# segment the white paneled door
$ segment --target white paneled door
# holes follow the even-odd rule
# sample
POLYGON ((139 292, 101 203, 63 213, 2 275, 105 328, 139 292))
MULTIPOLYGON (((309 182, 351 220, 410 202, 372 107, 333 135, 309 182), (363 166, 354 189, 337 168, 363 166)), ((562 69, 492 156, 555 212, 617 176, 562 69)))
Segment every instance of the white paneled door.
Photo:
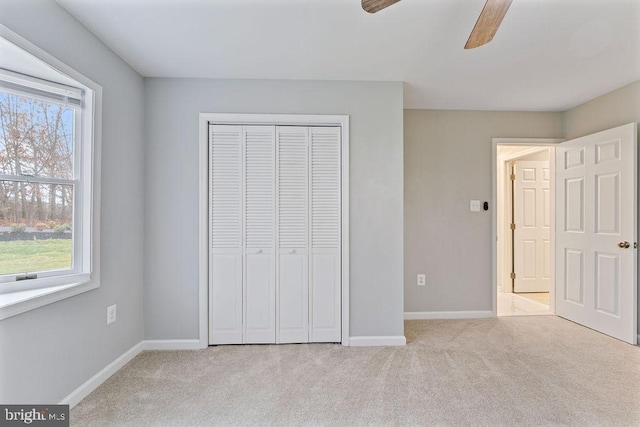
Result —
POLYGON ((210 297, 210 344, 341 342, 341 184, 341 129, 337 127, 210 125, 210 208, 211 222, 210 297))
POLYGON ((637 125, 633 123, 559 144, 556 150, 556 314, 632 344, 637 342, 637 125))
POLYGON ((549 292, 550 282, 550 171, 549 161, 528 161, 523 160, 514 162, 515 167, 514 192, 514 270, 515 274, 514 285, 514 292, 549 292))

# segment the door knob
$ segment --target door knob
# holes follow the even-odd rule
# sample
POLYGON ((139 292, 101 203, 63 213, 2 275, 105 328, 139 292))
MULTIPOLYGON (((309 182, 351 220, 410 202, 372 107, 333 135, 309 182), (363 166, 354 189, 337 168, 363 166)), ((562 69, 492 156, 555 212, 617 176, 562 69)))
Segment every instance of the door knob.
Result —
POLYGON ((294 254, 295 253, 295 249, 290 249, 289 252, 289 254, 294 254))
POLYGON ((262 249, 259 249, 255 251, 257 252, 255 253, 259 254, 263 252, 262 249))
POLYGON ((630 243, 626 241, 622 242, 620 242, 618 243, 618 247, 623 248, 628 248, 630 247, 630 243))

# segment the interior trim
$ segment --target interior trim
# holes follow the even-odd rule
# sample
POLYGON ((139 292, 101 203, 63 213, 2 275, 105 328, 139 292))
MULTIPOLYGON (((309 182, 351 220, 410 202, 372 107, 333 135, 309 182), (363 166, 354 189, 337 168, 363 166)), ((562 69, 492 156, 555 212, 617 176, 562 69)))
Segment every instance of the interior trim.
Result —
POLYGON ((209 266, 209 208, 208 204, 209 196, 208 180, 209 172, 208 155, 209 133, 209 124, 260 125, 271 125, 280 126, 289 125, 312 126, 339 126, 341 130, 341 171, 342 227, 341 260, 342 270, 341 275, 342 281, 341 310, 341 345, 350 346, 349 324, 349 212, 349 115, 265 114, 205 113, 200 113, 199 118, 199 348, 206 348, 209 344, 209 330, 208 326, 209 314, 208 294, 209 280, 208 274, 209 266))

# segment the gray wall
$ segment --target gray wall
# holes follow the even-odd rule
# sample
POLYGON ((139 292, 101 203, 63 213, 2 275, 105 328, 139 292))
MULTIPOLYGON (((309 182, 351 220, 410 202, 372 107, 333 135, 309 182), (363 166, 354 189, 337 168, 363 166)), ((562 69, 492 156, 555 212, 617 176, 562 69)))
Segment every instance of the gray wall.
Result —
MULTIPOLYGON (((566 139, 571 139, 634 122, 640 123, 640 80, 578 106, 565 112, 564 116, 565 132, 566 139)), ((638 316, 638 329, 640 332, 640 310, 638 316)), ((640 308, 640 292, 638 298, 638 305, 640 308)), ((640 164, 640 150, 638 150, 639 159, 638 164, 640 164)), ((640 181, 637 186, 640 192, 640 181)))
POLYGON ((489 200, 491 194, 490 159, 491 137, 576 137, 640 119, 640 81, 564 113, 512 113, 421 110, 404 110, 404 154, 403 139, 402 83, 143 79, 52 0, 0 0, 0 22, 101 85, 104 90, 101 195, 101 288, 1 321, 0 326, 0 402, 57 402, 142 339, 189 339, 198 337, 198 112, 348 114, 351 118, 351 205, 351 336, 403 335, 402 311, 491 310, 490 212, 469 213, 469 199, 489 200), (109 327, 105 323, 106 306, 118 303, 118 321, 109 327), (427 287, 415 286, 415 274, 427 273, 427 287))
POLYGON ((564 113, 565 139, 572 139, 633 122, 640 122, 640 80, 631 84, 575 107, 564 113))
POLYGON ((143 136, 142 131, 143 79, 56 3, 50 0, 0 0, 0 23, 4 25, 103 87, 101 210, 101 288, 0 321, 0 403, 53 403, 59 401, 142 339, 143 241, 142 235, 143 203, 143 136), (106 326, 106 306, 118 304, 118 321, 112 325, 106 326))
POLYGON ((469 200, 491 201, 491 161, 492 137, 562 138, 563 132, 562 113, 489 112, 471 111, 405 110, 404 119, 405 149, 404 153, 405 199, 405 286, 404 299, 406 312, 463 311, 484 311, 492 309, 491 246, 491 211, 469 212, 469 200), (426 287, 416 286, 417 273, 426 273, 426 287))
POLYGON ((145 129, 146 133, 145 180, 145 305, 144 327, 146 339, 194 339, 198 337, 198 121, 200 112, 253 113, 349 114, 350 118, 350 237, 351 249, 350 336, 403 335, 403 112, 402 83, 222 80, 190 79, 153 79, 145 79, 145 129))

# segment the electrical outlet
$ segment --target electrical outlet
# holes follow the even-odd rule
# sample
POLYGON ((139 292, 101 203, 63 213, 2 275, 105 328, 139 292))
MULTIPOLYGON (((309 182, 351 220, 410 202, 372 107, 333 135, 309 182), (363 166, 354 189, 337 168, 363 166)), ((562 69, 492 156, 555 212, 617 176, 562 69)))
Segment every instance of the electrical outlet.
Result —
POLYGON ((117 310, 117 305, 115 304, 108 307, 107 308, 107 324, 109 324, 114 323, 117 319, 117 313, 116 308, 117 310))
POLYGON ((426 284, 426 275, 424 274, 418 274, 417 277, 417 286, 425 286, 426 284))

